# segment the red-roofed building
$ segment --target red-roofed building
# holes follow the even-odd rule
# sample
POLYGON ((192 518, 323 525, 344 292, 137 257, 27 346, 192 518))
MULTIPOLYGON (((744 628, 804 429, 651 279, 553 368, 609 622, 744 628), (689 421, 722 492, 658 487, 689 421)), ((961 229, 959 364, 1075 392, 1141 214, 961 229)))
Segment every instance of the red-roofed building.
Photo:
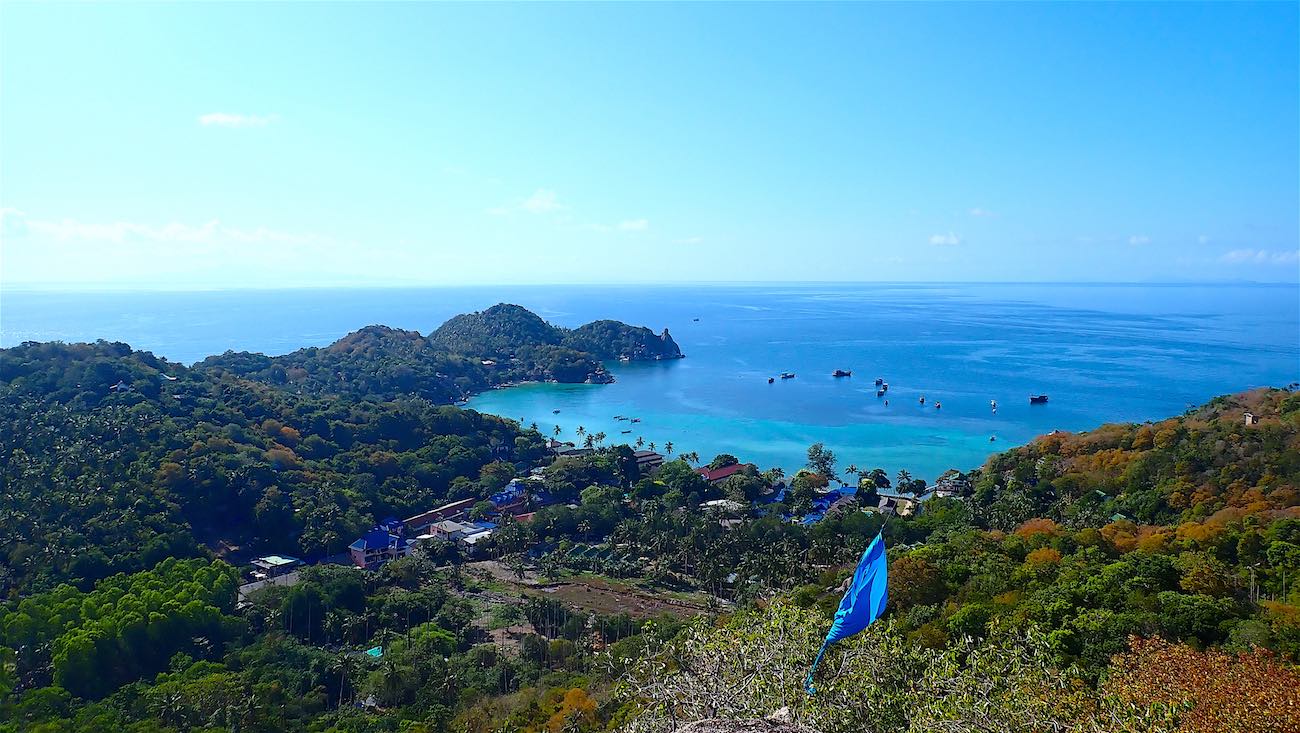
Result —
POLYGON ((697 469, 697 472, 707 481, 712 484, 716 484, 741 471, 750 464, 734 464, 722 467, 715 469, 710 469, 706 467, 697 469))

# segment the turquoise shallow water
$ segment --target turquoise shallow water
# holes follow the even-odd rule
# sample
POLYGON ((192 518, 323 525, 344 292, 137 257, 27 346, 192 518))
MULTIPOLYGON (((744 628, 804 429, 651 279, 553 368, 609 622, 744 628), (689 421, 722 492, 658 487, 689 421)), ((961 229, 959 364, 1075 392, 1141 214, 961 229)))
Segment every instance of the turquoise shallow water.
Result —
POLYGON ((187 363, 230 348, 280 354, 304 346, 322 346, 365 324, 376 323, 428 332, 452 315, 503 301, 519 303, 564 326, 604 317, 670 330, 689 358, 680 361, 609 366, 619 380, 613 385, 528 385, 479 395, 470 407, 532 422, 549 431, 557 422, 571 440, 578 425, 630 443, 637 437, 708 456, 725 451, 762 465, 798 468, 808 443, 824 441, 847 463, 905 469, 929 479, 948 468, 978 466, 987 455, 1054 429, 1081 430, 1109 421, 1159 419, 1220 394, 1300 380, 1300 290, 1295 286, 938 285, 822 284, 689 287, 527 287, 98 294, 0 292, 0 346, 27 340, 120 340, 187 363), (890 383, 888 409, 873 394, 876 375, 890 383), (1031 391, 1051 394, 1048 406, 1029 406, 1031 391), (794 380, 765 383, 783 370, 798 373, 794 380), (618 414, 641 417, 636 426, 612 420, 618 414), (853 378, 832 379, 835 368, 853 369, 853 378), (989 409, 989 399, 1000 402, 996 416, 989 409))
POLYGON ((1175 414, 1216 395, 1261 385, 1284 385, 1299 378, 1296 288, 1061 287, 1021 286, 822 287, 712 291, 664 303, 661 318, 640 318, 654 327, 667 324, 689 358, 669 363, 610 365, 619 380, 613 385, 527 385, 481 395, 470 402, 473 408, 537 423, 544 431, 560 425, 567 439, 576 440, 575 427, 606 432, 611 440, 643 439, 708 456, 724 451, 764 466, 800 467, 807 445, 822 440, 847 464, 909 470, 930 480, 949 467, 976 467, 993 451, 1017 445, 1052 429, 1079 430, 1118 420, 1147 420, 1175 414), (888 407, 875 394, 876 375, 889 382, 888 407), (792 370, 796 378, 768 385, 766 377, 792 370), (1048 405, 1029 405, 1029 393, 1049 393, 1048 405), (837 368, 852 369, 854 377, 835 379, 830 373, 837 368), (613 420, 615 414, 640 417, 636 425, 613 420))

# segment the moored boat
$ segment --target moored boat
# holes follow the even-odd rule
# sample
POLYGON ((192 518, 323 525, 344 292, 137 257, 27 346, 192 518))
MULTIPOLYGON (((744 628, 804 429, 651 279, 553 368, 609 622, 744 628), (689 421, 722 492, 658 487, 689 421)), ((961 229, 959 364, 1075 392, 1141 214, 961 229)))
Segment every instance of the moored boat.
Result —
POLYGON ((1030 404, 1044 404, 1048 402, 1048 395, 1044 394, 1040 394, 1036 395, 1030 395, 1029 400, 1030 404))
POLYGON ((784 380, 794 378, 796 375, 792 372, 783 372, 779 377, 784 380))
POLYGON ((852 375, 851 370, 836 369, 831 376, 838 378, 843 377, 851 377, 852 375))

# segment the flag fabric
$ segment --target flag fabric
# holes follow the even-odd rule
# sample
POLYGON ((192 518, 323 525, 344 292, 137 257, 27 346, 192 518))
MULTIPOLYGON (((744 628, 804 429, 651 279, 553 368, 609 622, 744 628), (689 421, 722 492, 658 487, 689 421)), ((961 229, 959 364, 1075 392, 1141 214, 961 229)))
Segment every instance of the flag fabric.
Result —
POLYGON ((841 601, 831 628, 826 637, 809 672, 805 686, 809 694, 815 693, 812 684, 813 675, 827 648, 832 644, 862 631, 882 615, 887 601, 887 564, 882 533, 878 533, 863 553, 849 587, 841 601))

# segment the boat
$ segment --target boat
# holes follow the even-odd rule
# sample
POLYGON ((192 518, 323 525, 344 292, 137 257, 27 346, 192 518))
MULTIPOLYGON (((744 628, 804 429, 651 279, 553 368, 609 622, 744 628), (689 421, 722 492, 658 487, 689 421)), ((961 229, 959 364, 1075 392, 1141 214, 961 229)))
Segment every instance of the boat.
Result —
POLYGON ((693 318, 693 322, 698 322, 701 320, 697 317, 695 318, 693 318))
POLYGON ((924 405, 926 401, 926 397, 922 395, 919 399, 919 404, 924 405))
POLYGON ((621 434, 629 434, 633 432, 632 430, 625 430, 621 431, 621 434))
POLYGON ((794 378, 796 375, 792 372, 783 372, 779 377, 784 380, 794 378))
POLYGON ((831 376, 838 378, 843 377, 851 377, 852 375, 851 370, 836 369, 831 376))
POLYGON ((1029 400, 1030 404, 1046 404, 1048 401, 1048 395, 1044 394, 1037 395, 1030 395, 1029 400))
POLYGON ((559 414, 561 410, 557 409, 553 409, 553 414, 559 414))
POLYGON ((990 436, 989 441, 992 442, 996 441, 996 436, 990 436))
POLYGON ((885 393, 883 389, 878 389, 876 395, 879 399, 881 396, 882 398, 885 393))
POLYGON ((935 409, 941 409, 941 403, 937 401, 936 401, 934 407, 935 405, 935 409))
POLYGON ((877 377, 874 382, 875 385, 879 387, 883 384, 883 379, 878 377, 877 377))
POLYGON ((630 421, 632 423, 637 423, 641 422, 641 418, 631 418, 630 421))
POLYGON ((767 379, 767 383, 770 384, 774 383, 775 379, 776 378, 770 377, 767 379))
POLYGON ((889 387, 888 383, 883 383, 881 386, 881 391, 888 391, 889 387))

